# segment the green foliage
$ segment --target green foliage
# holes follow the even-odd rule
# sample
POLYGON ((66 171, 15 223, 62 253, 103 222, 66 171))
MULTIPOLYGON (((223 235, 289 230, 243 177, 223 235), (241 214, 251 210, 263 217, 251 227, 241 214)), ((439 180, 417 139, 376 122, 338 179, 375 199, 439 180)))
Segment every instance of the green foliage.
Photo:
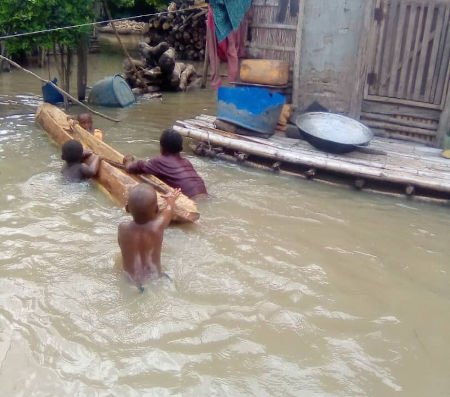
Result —
POLYGON ((146 3, 159 9, 163 9, 164 8, 168 5, 169 1, 163 0, 146 0, 146 3))
MULTIPOLYGON (((38 31, 47 29, 81 24, 91 22, 96 18, 95 12, 102 4, 102 0, 0 0, 0 35, 38 31)), ((56 43, 71 48, 75 47, 79 41, 80 37, 90 31, 92 27, 81 27, 83 28, 70 29, 15 38, 7 40, 7 47, 10 55, 31 51, 37 47, 50 48, 56 43)), ((107 0, 113 9, 127 9, 131 12, 136 6, 144 4, 159 8, 167 6, 169 0, 107 0)))
MULTIPOLYGON (((65 26, 86 23, 92 21, 94 17, 93 8, 94 0, 0 0, 0 35, 36 31, 65 26)), ((13 55, 19 52, 28 51, 39 46, 46 48, 50 48, 56 42, 69 47, 75 47, 81 35, 84 34, 90 30, 90 28, 84 27, 81 28, 38 34, 30 36, 24 36, 12 39, 8 39, 7 44, 8 52, 13 55)))

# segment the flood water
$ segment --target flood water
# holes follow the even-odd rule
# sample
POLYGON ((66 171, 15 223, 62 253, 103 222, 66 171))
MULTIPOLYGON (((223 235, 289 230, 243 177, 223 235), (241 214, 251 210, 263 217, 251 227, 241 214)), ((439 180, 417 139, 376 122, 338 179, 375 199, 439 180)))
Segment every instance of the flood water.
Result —
MULTIPOLYGON (((164 238, 163 267, 173 280, 151 283, 142 295, 125 280, 118 264, 117 225, 128 216, 93 184, 62 185, 60 152, 33 121, 41 84, 19 71, 8 74, 0 74, 0 395, 5 396, 339 396, 450 396, 450 208, 375 195, 249 170, 223 162, 202 159, 186 153, 206 182, 213 198, 200 204, 201 218, 199 225, 169 228, 164 238)), ((157 155, 159 133, 178 119, 215 111, 214 92, 206 90, 193 93, 165 95, 163 101, 143 101, 128 109, 105 111, 124 120, 117 124, 95 117, 95 126, 104 129, 106 141, 124 153, 145 157, 157 155)), ((121 58, 97 54, 90 61, 89 84, 108 74, 120 72, 121 58)))

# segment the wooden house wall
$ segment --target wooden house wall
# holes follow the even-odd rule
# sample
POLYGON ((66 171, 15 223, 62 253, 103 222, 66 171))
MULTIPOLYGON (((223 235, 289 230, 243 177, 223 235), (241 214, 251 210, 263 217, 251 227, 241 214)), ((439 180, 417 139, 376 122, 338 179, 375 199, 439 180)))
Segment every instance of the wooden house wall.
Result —
POLYGON ((282 6, 283 0, 253 0, 252 5, 249 29, 248 56, 251 58, 272 59, 283 60, 289 62, 292 68, 294 62, 295 56, 296 33, 297 25, 297 16, 291 16, 288 8, 285 18, 282 22, 277 22, 277 16, 279 9, 282 6))
POLYGON ((297 93, 291 101, 304 111, 312 102, 317 102, 335 112, 362 118, 377 134, 432 144, 440 144, 443 136, 450 128, 450 70, 448 54, 450 47, 450 0, 299 0, 301 11, 300 18, 291 16, 289 10, 283 23, 276 22, 276 15, 284 0, 253 0, 252 7, 253 16, 250 23, 248 49, 249 57, 285 60, 290 63, 293 74, 291 83, 297 93), (414 70, 420 75, 427 76, 420 85, 412 86, 413 97, 395 95, 405 77, 401 70, 395 74, 384 73, 387 67, 397 69, 406 48, 414 32, 422 32, 427 46, 417 56, 417 66, 414 70), (427 73, 429 66, 426 51, 437 56, 432 66, 441 72, 435 74, 427 73), (385 85, 369 87, 371 73, 384 81, 385 85), (384 13, 381 24, 374 19, 377 7, 384 13), (425 103, 432 93, 433 101, 429 104, 425 103), (388 30, 398 30, 397 36, 388 30), (383 50, 383 62, 378 60, 383 50), (416 14, 419 21, 412 21, 416 14), (397 77, 388 79, 383 75, 397 77), (413 30, 416 25, 423 28, 413 30), (420 15, 424 17, 421 25, 420 15), (408 18, 413 22, 407 24, 408 18), (416 94, 420 101, 414 99, 416 94))

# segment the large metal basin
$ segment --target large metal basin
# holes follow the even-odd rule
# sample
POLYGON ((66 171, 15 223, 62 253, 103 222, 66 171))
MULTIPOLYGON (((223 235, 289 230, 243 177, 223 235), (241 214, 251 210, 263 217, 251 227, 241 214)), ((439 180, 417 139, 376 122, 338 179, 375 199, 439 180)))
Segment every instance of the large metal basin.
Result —
POLYGON ((365 125, 351 118, 337 114, 322 112, 312 112, 299 115, 296 120, 296 124, 303 133, 306 140, 319 149, 333 153, 345 153, 354 150, 356 146, 367 145, 373 137, 372 131, 365 125))

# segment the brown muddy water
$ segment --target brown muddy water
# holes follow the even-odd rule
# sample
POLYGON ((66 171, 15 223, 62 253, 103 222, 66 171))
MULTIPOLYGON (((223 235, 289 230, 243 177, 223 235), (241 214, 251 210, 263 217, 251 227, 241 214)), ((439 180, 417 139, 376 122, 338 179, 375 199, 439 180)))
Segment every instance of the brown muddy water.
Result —
MULTIPOLYGON (((92 184, 62 185, 60 152, 34 122, 40 84, 18 71, 0 75, 0 332, 0 392, 2 396, 252 396, 450 396, 450 208, 383 197, 240 168, 220 161, 205 160, 186 153, 205 180, 213 198, 200 204, 201 224, 168 229, 164 240, 163 268, 175 280, 151 283, 143 294, 127 283, 118 266, 117 225, 128 216, 92 184)), ((105 110, 124 120, 117 125, 96 117, 95 124, 105 131, 105 140, 121 151, 143 157, 157 154, 159 132, 175 121, 201 112, 215 114, 214 92, 200 91, 189 94, 166 94, 163 101, 145 101, 125 110, 105 110)), ((102 55, 90 58, 90 85, 104 75, 120 71, 121 58, 102 55)))

